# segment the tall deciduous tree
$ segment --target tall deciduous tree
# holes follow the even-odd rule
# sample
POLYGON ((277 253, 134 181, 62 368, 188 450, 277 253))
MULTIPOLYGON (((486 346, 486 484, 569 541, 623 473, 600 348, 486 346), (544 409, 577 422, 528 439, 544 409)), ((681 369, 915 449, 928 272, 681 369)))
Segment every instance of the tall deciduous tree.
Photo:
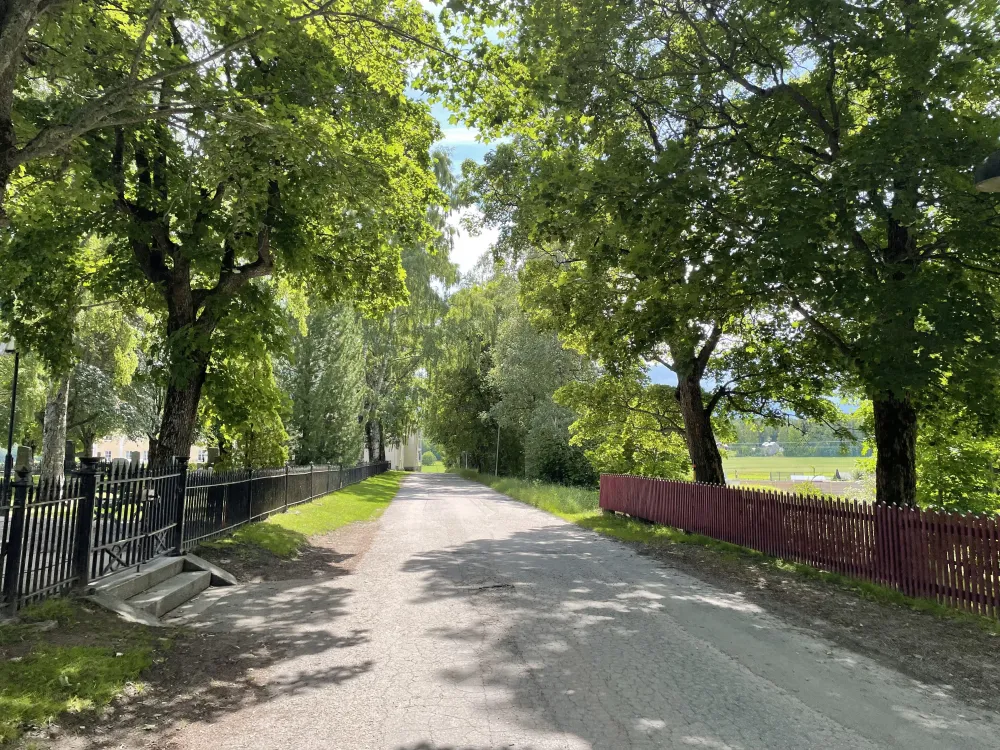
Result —
POLYGON ((161 99, 164 86, 183 90, 191 75, 214 76, 233 54, 245 55, 250 48, 269 49, 282 32, 293 26, 332 28, 333 34, 369 38, 390 30, 404 40, 430 42, 430 36, 413 27, 407 19, 387 12, 385 2, 301 2, 297 0, 249 0, 236 8, 229 2, 170 0, 125 0, 111 4, 62 2, 58 0, 7 0, 0 8, 0 215, 10 182, 21 169, 49 156, 61 161, 79 137, 98 129, 212 110, 220 104, 219 93, 192 86, 182 95, 161 99), (170 24, 177 33, 161 33, 170 24))
POLYGON ((282 380, 292 400, 290 424, 294 459, 298 464, 319 463, 352 464, 358 460, 363 447, 363 425, 361 421, 365 398, 365 378, 362 333, 358 314, 347 305, 324 306, 311 310, 306 320, 306 330, 293 336, 289 362, 282 368, 282 380))
POLYGON ((449 257, 452 241, 452 228, 448 222, 452 210, 456 205, 455 180, 450 167, 450 156, 436 149, 432 156, 432 165, 438 185, 448 200, 428 207, 427 221, 435 236, 430 247, 411 245, 402 250, 402 264, 405 275, 406 301, 382 316, 363 315, 361 323, 366 390, 363 421, 366 445, 370 459, 384 460, 386 444, 404 440, 419 422, 419 412, 425 389, 425 368, 433 366, 440 348, 440 324, 447 310, 443 292, 456 281, 457 270, 449 257))
POLYGON ((722 485, 725 477, 713 419, 747 412, 778 420, 790 409, 834 419, 834 408, 820 396, 830 380, 813 375, 790 385, 786 376, 797 354, 801 365, 807 363, 806 349, 783 340, 773 318, 781 313, 767 302, 764 284, 741 258, 745 240, 737 223, 742 206, 730 189, 705 180, 706 166, 692 144, 676 141, 666 146, 651 139, 639 118, 631 127, 621 122, 603 132, 597 126, 549 134, 550 139, 571 145, 538 145, 523 138, 514 146, 501 146, 482 169, 474 170, 470 184, 482 203, 485 220, 506 225, 501 246, 514 256, 530 256, 523 276, 525 296, 537 322, 558 328, 569 340, 616 372, 633 371, 638 362, 656 360, 677 374, 676 393, 691 463, 697 480, 722 485), (767 315, 754 308, 771 307, 767 315))
POLYGON ((943 397, 970 406, 981 423, 995 422, 998 351, 995 249, 1000 241, 1000 208, 994 200, 974 194, 971 168, 997 146, 1000 124, 992 109, 1000 91, 996 70, 1000 56, 994 0, 912 2, 900 0, 875 6, 795 0, 776 4, 749 0, 721 5, 710 0, 672 0, 621 5, 547 0, 463 5, 457 18, 471 22, 456 36, 494 65, 455 70, 482 95, 470 114, 489 133, 514 127, 527 134, 564 131, 563 122, 597 132, 625 111, 646 128, 651 143, 693 138, 722 154, 708 175, 722 185, 736 176, 747 219, 736 219, 753 243, 744 246, 775 298, 799 316, 829 365, 873 401, 879 501, 910 506, 916 499, 916 445, 920 411, 943 397), (487 35, 488 19, 503 25, 504 34, 487 35), (486 76, 502 74, 503 86, 486 76))
MULTIPOLYGON (((163 417, 153 460, 187 454, 195 433, 200 396, 217 347, 226 340, 216 332, 232 313, 266 319, 272 314, 276 288, 264 280, 292 275, 326 298, 357 294, 376 309, 403 293, 398 245, 416 246, 429 238, 424 211, 436 195, 427 155, 434 128, 425 107, 404 98, 407 70, 424 48, 411 40, 430 34, 420 9, 407 4, 366 5, 382 22, 288 24, 219 57, 215 64, 162 80, 156 92, 157 106, 166 109, 195 97, 216 102, 208 111, 90 132, 81 142, 105 208, 103 231, 113 239, 107 276, 119 285, 140 283, 150 306, 161 311, 165 322, 166 388, 163 417)), ((149 43, 164 54, 192 57, 201 41, 170 15, 150 26, 149 43)), ((211 33, 227 35, 222 18, 211 33)))

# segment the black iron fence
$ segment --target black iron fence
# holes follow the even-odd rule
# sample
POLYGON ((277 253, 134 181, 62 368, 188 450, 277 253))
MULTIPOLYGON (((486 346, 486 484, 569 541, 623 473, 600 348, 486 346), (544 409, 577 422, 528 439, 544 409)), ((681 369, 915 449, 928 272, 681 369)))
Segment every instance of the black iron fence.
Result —
POLYGON ((324 495, 384 472, 388 469, 388 463, 371 463, 349 468, 322 465, 287 467, 282 469, 213 471, 201 470, 188 473, 185 505, 183 550, 191 549, 204 541, 223 534, 243 524, 262 519, 273 513, 324 495))
POLYGON ((162 466, 108 465, 97 459, 83 459, 81 468, 63 482, 35 484, 29 472, 20 472, 9 493, 0 494, 0 605, 12 609, 74 587, 84 588, 92 581, 164 555, 180 553, 241 526, 387 471, 388 463, 371 463, 349 468, 330 466, 285 467, 281 469, 214 471, 210 469, 189 472, 185 460, 162 466))

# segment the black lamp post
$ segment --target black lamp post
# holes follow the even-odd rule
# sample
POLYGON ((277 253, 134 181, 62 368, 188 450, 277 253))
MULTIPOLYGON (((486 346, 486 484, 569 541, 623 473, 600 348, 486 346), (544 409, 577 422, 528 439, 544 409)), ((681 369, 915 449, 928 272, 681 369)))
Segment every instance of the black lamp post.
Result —
POLYGON ((1000 150, 993 153, 974 170, 974 180, 977 190, 984 192, 1000 192, 1000 150))
POLYGON ((9 423, 8 430, 7 452, 4 465, 4 479, 3 490, 5 495, 9 491, 13 462, 13 440, 18 379, 19 371, 19 353, 13 338, 1 344, 0 354, 14 354, 14 365, 9 423))

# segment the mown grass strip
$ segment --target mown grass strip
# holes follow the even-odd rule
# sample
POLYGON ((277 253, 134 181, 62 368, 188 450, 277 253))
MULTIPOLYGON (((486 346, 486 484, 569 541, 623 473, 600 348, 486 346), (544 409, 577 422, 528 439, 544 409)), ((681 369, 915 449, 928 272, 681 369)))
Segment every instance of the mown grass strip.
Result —
POLYGON ((599 507, 599 495, 597 491, 481 474, 460 469, 459 474, 465 478, 484 484, 507 496, 551 513, 580 526, 627 542, 658 546, 677 544, 698 545, 715 551, 728 558, 751 560, 756 564, 840 587, 868 600, 907 607, 946 618, 973 623, 1000 636, 1000 624, 996 620, 947 607, 933 600, 909 597, 895 590, 866 581, 818 569, 802 564, 771 557, 755 550, 674 528, 650 523, 619 514, 604 513, 599 507))
POLYGON ((109 613, 90 611, 78 603, 63 598, 53 598, 22 610, 15 621, 0 626, 0 747, 12 746, 26 729, 44 727, 66 712, 76 713, 102 708, 123 691, 125 686, 136 681, 142 671, 153 662, 153 637, 144 627, 125 624, 109 613), (40 628, 41 623, 56 623, 52 628, 40 628))
POLYGON ((260 547, 279 557, 287 559, 295 557, 311 536, 324 534, 353 522, 371 520, 378 517, 391 502, 397 493, 405 472, 391 471, 385 473, 303 504, 291 508, 286 512, 273 515, 263 521, 241 527, 229 536, 207 543, 202 546, 224 550, 245 545, 260 547))

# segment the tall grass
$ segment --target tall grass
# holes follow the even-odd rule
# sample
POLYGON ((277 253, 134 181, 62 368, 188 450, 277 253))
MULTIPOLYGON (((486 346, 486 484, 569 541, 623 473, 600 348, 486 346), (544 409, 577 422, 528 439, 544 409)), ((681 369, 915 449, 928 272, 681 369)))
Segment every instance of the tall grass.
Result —
POLYGON ((581 517, 600 513, 598 490, 575 487, 569 487, 513 478, 483 474, 470 470, 459 470, 458 473, 465 478, 479 482, 515 499, 569 520, 576 520, 581 517))

